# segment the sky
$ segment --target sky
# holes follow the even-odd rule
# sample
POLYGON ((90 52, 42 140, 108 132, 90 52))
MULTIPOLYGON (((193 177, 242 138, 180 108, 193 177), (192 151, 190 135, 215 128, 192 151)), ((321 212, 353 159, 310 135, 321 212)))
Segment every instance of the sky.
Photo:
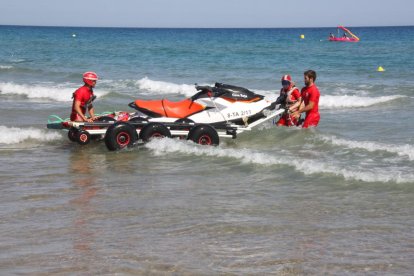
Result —
POLYGON ((190 28, 194 27, 207 28, 276 28, 299 27, 328 27, 343 25, 350 27, 359 26, 414 26, 414 0, 278 0, 134 0, 0 0, 0 25, 69 26, 112 27, 151 27, 190 28))

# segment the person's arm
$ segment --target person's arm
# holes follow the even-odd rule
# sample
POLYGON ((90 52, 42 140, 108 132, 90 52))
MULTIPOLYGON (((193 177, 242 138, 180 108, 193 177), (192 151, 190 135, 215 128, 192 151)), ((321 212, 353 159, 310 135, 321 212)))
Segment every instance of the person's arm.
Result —
POLYGON ((276 100, 275 104, 277 105, 278 104, 285 104, 286 98, 286 94, 282 93, 282 91, 281 91, 279 96, 276 100))
POLYGON ((94 112, 94 108, 93 105, 90 105, 88 108, 89 113, 91 117, 90 119, 92 120, 92 121, 96 119, 94 112))
POLYGON ((299 91, 300 90, 295 89, 292 94, 292 95, 296 101, 293 105, 289 107, 289 112, 293 112, 299 110, 303 100, 302 99, 301 95, 299 91))
POLYGON ((301 96, 290 108, 289 106, 289 111, 291 112, 295 110, 301 105, 302 100, 301 96))
POLYGON ((301 113, 309 111, 313 108, 315 103, 313 101, 309 101, 309 104, 304 107, 305 108, 300 109, 292 114, 294 116, 299 116, 300 114, 301 113))
POLYGON ((74 108, 75 110, 79 115, 82 119, 82 120, 87 122, 91 122, 93 121, 92 119, 88 119, 85 114, 84 115, 81 109, 81 102, 79 100, 75 100, 74 108))
POLYGON ((300 113, 307 112, 311 110, 312 110, 313 106, 314 108, 314 103, 313 101, 309 101, 309 104, 304 107, 303 109, 299 110, 300 113))

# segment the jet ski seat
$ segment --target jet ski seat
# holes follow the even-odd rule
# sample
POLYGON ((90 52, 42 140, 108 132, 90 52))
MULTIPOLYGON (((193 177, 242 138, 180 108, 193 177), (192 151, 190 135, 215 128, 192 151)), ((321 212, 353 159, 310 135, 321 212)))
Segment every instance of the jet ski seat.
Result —
POLYGON ((163 117, 180 118, 185 118, 191 115, 200 111, 204 110, 205 108, 204 106, 195 102, 190 99, 185 99, 181 101, 175 102, 170 101, 166 99, 160 100, 136 100, 134 103, 138 109, 145 113, 148 111, 153 114, 156 114, 163 117))
POLYGON ((172 102, 166 99, 163 99, 162 101, 166 116, 168 117, 179 118, 185 118, 191 115, 200 111, 204 110, 204 106, 195 102, 194 103, 191 99, 187 99, 177 102, 172 102))

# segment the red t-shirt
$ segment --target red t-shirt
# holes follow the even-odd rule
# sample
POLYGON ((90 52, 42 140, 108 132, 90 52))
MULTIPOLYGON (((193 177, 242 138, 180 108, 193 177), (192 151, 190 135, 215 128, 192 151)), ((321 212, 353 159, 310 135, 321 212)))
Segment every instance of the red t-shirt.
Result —
POLYGON ((77 113, 75 110, 75 101, 80 101, 81 105, 81 109, 84 114, 85 114, 86 110, 86 105, 93 95, 93 90, 90 88, 86 86, 82 86, 73 93, 73 100, 71 116, 71 120, 75 120, 76 116, 77 118, 77 113))
POLYGON ((308 105, 310 101, 314 102, 314 104, 313 108, 309 111, 308 110, 307 115, 311 113, 318 113, 318 107, 320 95, 320 93, 316 85, 315 84, 309 87, 303 87, 301 91, 302 98, 304 101, 306 106, 307 105, 308 105))

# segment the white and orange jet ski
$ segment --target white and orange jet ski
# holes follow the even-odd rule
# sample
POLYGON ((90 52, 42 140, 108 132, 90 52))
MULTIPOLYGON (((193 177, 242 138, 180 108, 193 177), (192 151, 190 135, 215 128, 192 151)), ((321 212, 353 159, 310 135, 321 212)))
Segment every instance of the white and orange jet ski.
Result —
POLYGON ((219 137, 236 138, 238 134, 250 130, 254 127, 285 112, 282 107, 280 99, 274 102, 267 100, 261 95, 255 93, 245 88, 226 84, 217 83, 213 86, 195 86, 198 92, 191 97, 177 102, 173 102, 166 99, 156 100, 136 100, 128 105, 136 112, 117 112, 111 115, 102 117, 94 122, 67 122, 48 124, 48 128, 64 128, 69 130, 68 136, 70 140, 83 144, 89 143, 91 137, 104 137, 106 146, 110 150, 116 150, 133 145, 139 141, 146 142, 155 137, 178 137, 194 141, 199 144, 210 145, 219 145, 219 137))
POLYGON ((158 122, 176 122, 199 123, 208 124, 214 126, 233 124, 241 126, 246 126, 264 117, 264 113, 275 109, 276 104, 264 99, 264 96, 255 93, 245 88, 226 84, 216 83, 214 87, 208 86, 195 86, 198 92, 190 98, 177 102, 173 102, 166 99, 156 100, 136 100, 128 105, 137 110, 136 114, 141 117, 150 120, 155 120, 158 122))

